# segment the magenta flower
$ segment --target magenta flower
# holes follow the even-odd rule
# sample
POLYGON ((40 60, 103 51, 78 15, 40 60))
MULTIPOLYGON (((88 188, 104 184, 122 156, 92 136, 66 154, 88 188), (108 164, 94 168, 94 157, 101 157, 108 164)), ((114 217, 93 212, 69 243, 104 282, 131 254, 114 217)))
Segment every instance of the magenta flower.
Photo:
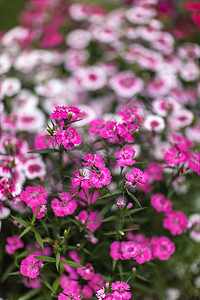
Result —
POLYGON ((123 259, 121 248, 121 243, 117 241, 113 242, 110 246, 110 255, 113 259, 117 260, 119 259, 123 259))
POLYGON ((107 122, 103 127, 99 133, 100 136, 104 138, 112 139, 116 137, 117 133, 116 132, 116 127, 117 123, 113 121, 109 121, 111 122, 107 122))
POLYGON ((7 239, 7 243, 8 243, 5 247, 6 252, 10 254, 13 254, 15 251, 16 250, 20 248, 23 248, 24 247, 24 243, 22 241, 19 237, 18 235, 14 235, 16 236, 8 237, 7 239))
POLYGON ((34 257, 33 255, 29 255, 24 259, 22 260, 20 268, 20 271, 23 276, 26 276, 30 278, 36 278, 39 274, 39 270, 44 266, 42 262, 34 257))
POLYGON ((143 248, 141 245, 141 249, 138 255, 135 257, 133 258, 140 264, 142 264, 147 261, 150 261, 152 257, 151 252, 151 250, 147 247, 144 246, 143 248))
POLYGON ((92 166, 96 166, 98 168, 102 168, 106 165, 105 164, 103 160, 103 156, 99 154, 88 154, 84 156, 83 159, 86 162, 83 162, 83 165, 92 166))
POLYGON ((152 253, 154 258, 158 258, 161 260, 168 260, 172 254, 173 254, 175 250, 175 245, 166 237, 157 238, 159 237, 153 237, 151 240, 152 249, 152 253))
POLYGON ((130 288, 130 286, 126 283, 122 281, 120 282, 121 281, 116 281, 116 282, 111 284, 111 289, 115 291, 115 290, 120 291, 129 290, 130 288))
POLYGON ((137 168, 133 168, 131 171, 131 173, 126 173, 126 178, 128 181, 127 183, 133 186, 135 186, 135 183, 137 183, 141 186, 143 186, 146 182, 148 180, 149 176, 147 173, 148 172, 143 172, 143 171, 137 168))
POLYGON ((111 295, 113 295, 113 299, 118 300, 116 299, 121 299, 126 300, 131 299, 132 295, 130 292, 124 291, 113 291, 115 292, 111 295))
POLYGON ((159 194, 159 193, 152 196, 152 197, 150 201, 151 201, 151 205, 159 212, 163 211, 167 211, 171 210, 172 202, 166 198, 163 194, 159 194))
POLYGON ((56 135, 56 138, 57 142, 65 148, 69 150, 72 149, 75 145, 79 145, 81 143, 82 139, 80 135, 79 135, 75 129, 70 127, 66 130, 58 130, 55 135, 56 135))
POLYGON ((70 114, 74 117, 70 120, 74 120, 78 119, 75 117, 80 113, 80 109, 78 107, 70 106, 56 106, 53 113, 51 113, 50 118, 60 122, 61 121, 69 118, 69 114, 70 114))
POLYGON ((178 235, 182 234, 185 229, 186 229, 187 223, 187 218, 183 212, 177 211, 170 211, 165 213, 166 218, 164 219, 163 226, 164 228, 169 230, 170 231, 172 235, 178 235))
POLYGON ((101 188, 106 185, 110 184, 111 180, 111 176, 110 171, 106 168, 104 167, 99 170, 95 170, 90 172, 89 178, 91 186, 98 188, 101 188))
POLYGON ((189 165, 188 167, 199 175, 200 175, 200 152, 199 154, 198 150, 196 150, 195 155, 196 156, 192 155, 191 156, 189 161, 189 165))
POLYGON ((44 187, 40 186, 35 187, 27 186, 20 196, 21 200, 25 202, 28 206, 32 208, 33 212, 34 213, 38 207, 40 204, 40 206, 39 210, 37 214, 37 218, 40 218, 44 216, 46 212, 46 208, 47 198, 49 194, 44 187))
POLYGON ((59 198, 62 200, 60 201, 56 198, 53 199, 51 203, 51 206, 55 214, 56 215, 62 217, 66 215, 68 215, 73 214, 77 207, 77 201, 73 199, 71 199, 71 195, 68 193, 64 192, 61 194, 59 194, 59 198))
POLYGON ((102 223, 100 221, 104 220, 102 216, 98 221, 95 221, 98 215, 99 215, 99 211, 98 210, 92 211, 88 213, 86 210, 82 210, 75 218, 82 224, 86 226, 89 230, 93 232, 98 228, 100 227, 102 223))
POLYGON ((181 152, 176 148, 169 148, 167 152, 164 154, 164 158, 168 164, 173 165, 181 163, 185 163, 190 157, 190 154, 189 154, 185 152, 181 152))
POLYGON ((73 175, 76 176, 71 178, 71 179, 73 187, 81 186, 83 188, 90 188, 91 186, 89 180, 89 178, 88 180, 84 174, 83 174, 81 169, 79 170, 74 172, 73 175))
POLYGON ((135 159, 134 161, 133 158, 135 154, 135 150, 132 148, 128 146, 124 147, 124 148, 121 153, 115 153, 115 155, 118 159, 117 158, 117 163, 122 167, 126 167, 128 165, 133 165, 135 163, 135 159))
POLYGON ((141 249, 140 245, 132 241, 127 241, 129 242, 121 242, 121 249, 122 255, 124 259, 129 259, 133 258, 138 255, 141 249))

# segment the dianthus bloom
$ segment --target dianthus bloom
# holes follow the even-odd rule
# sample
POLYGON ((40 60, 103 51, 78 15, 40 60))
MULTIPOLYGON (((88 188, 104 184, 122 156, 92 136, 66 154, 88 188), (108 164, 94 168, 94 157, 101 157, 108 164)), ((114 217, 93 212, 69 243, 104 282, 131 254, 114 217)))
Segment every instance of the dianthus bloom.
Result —
POLYGON ((111 176, 110 171, 106 168, 105 167, 98 170, 91 171, 89 176, 90 178, 90 182, 91 186, 98 188, 101 188, 106 185, 110 184, 111 180, 111 176))
POLYGON ((191 170, 195 171, 199 176, 200 174, 200 152, 199 154, 198 150, 196 150, 195 155, 194 157, 192 154, 189 162, 189 166, 188 166, 191 170))
POLYGON ((71 195, 69 193, 65 192, 59 195, 59 196, 61 200, 60 202, 57 198, 52 199, 51 206, 54 212, 57 216, 59 216, 64 217, 62 216, 73 214, 77 207, 77 201, 73 199, 71 199, 71 195))
POLYGON ((39 270, 44 266, 42 262, 34 257, 33 255, 30 255, 23 259, 21 264, 20 269, 21 274, 30 278, 36 278, 39 274, 39 270))
POLYGON ((161 260, 168 260, 172 254, 173 254, 175 250, 175 245, 166 237, 157 238, 159 237, 153 237, 151 240, 152 250, 152 254, 154 258, 158 258, 161 260))
POLYGON ((134 161, 133 158, 135 154, 135 150, 132 148, 128 146, 124 147, 124 148, 121 153, 115 153, 115 155, 118 159, 117 158, 117 163, 122 167, 126 167, 128 165, 133 165, 135 163, 135 159, 134 161))
POLYGON ((73 175, 76 176, 71 178, 71 179, 73 187, 81 186, 83 188, 90 188, 91 184, 90 186, 89 179, 87 179, 85 175, 82 173, 82 169, 78 169, 80 170, 74 172, 73 175))
POLYGON ((86 210, 82 210, 79 214, 79 215, 75 217, 80 223, 86 226, 89 230, 93 232, 98 228, 100 227, 102 223, 100 221, 104 220, 102 216, 98 221, 95 221, 98 215, 99 215, 99 211, 95 210, 88 213, 86 210))
POLYGON ((53 113, 52 112, 50 116, 51 118, 52 119, 53 119, 57 121, 61 121, 69 118, 69 115, 74 116, 73 119, 73 120, 77 118, 74 117, 76 116, 80 113, 80 109, 78 107, 70 106, 56 106, 53 113))
POLYGON ((111 289, 115 291, 115 290, 120 291, 129 290, 130 288, 130 286, 126 283, 121 281, 120 283, 120 281, 116 281, 116 282, 111 284, 111 289))
POLYGON ((126 178, 128 181, 127 183, 133 186, 134 186, 136 182, 137 183, 141 186, 143 186, 146 182, 148 180, 149 176, 146 172, 144 172, 141 170, 137 168, 133 168, 131 171, 131 173, 126 173, 126 178))
POLYGON ((34 213, 39 205, 41 205, 37 214, 37 218, 40 218, 44 216, 46 212, 46 208, 47 198, 49 193, 47 192, 45 188, 39 185, 40 186, 35 187, 27 186, 20 196, 21 200, 23 200, 28 206, 32 208, 33 212, 34 213))
POLYGON ((8 237, 7 239, 7 243, 8 243, 5 247, 6 252, 10 254, 13 254, 15 251, 16 250, 20 248, 23 248, 24 247, 24 243, 22 241, 19 237, 18 235, 14 235, 16 236, 8 237))
POLYGON ((151 205, 159 212, 163 211, 167 211, 171 210, 171 208, 172 204, 170 200, 169 200, 162 194, 159 193, 152 196, 151 201, 151 205))
POLYGON ((103 156, 99 154, 88 154, 84 156, 83 159, 84 160, 83 165, 92 166, 96 166, 97 168, 101 168, 105 166, 105 164, 103 160, 103 156))
POLYGON ((166 217, 163 223, 163 227, 171 232, 172 235, 178 235, 182 234, 187 225, 187 218, 183 212, 177 211, 168 211, 170 212, 166 212, 165 215, 166 217))
POLYGON ((82 139, 80 135, 79 135, 75 129, 70 127, 71 128, 69 128, 65 130, 60 130, 56 131, 56 134, 55 134, 57 142, 63 146, 64 148, 69 150, 73 148, 75 145, 79 145, 81 143, 82 139))

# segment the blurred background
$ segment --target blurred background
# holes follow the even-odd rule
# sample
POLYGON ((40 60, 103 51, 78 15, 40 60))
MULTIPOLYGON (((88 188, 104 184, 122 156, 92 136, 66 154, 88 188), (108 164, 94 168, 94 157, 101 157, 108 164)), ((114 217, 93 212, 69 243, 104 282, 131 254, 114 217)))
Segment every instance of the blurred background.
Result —
MULTIPOLYGON (((20 14, 23 10, 25 6, 29 1, 27 0, 0 0, 0 31, 3 30, 7 30, 12 28, 18 24, 20 14)), ((66 0, 66 2, 86 2, 92 4, 99 4, 102 6, 108 8, 106 9, 111 9, 116 7, 120 4, 118 3, 123 3, 128 4, 133 2, 133 0, 66 0)), ((188 2, 190 2, 190 0, 177 0, 179 1, 173 0, 160 0, 159 3, 163 11, 164 10, 165 10, 170 6, 178 8, 179 13, 183 10, 183 3, 187 1, 188 2)))

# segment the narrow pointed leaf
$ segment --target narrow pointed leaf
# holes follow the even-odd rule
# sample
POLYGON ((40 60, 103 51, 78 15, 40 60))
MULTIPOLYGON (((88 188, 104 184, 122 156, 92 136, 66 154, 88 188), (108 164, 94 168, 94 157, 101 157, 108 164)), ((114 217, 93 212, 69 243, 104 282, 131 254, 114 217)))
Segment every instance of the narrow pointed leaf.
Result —
POLYGON ((57 272, 59 270, 60 256, 60 252, 57 252, 56 255, 56 266, 57 272))
POLYGON ((52 257, 42 256, 33 256, 36 258, 45 262, 56 262, 56 259, 52 257))
POLYGON ((84 267, 84 266, 73 261, 66 260, 62 260, 61 262, 60 260, 60 264, 63 264, 68 265, 74 267, 84 267))
POLYGON ((127 189, 128 190, 126 190, 128 194, 138 205, 142 210, 143 208, 137 198, 127 189))
POLYGON ((52 286, 53 293, 55 294, 59 286, 61 278, 61 276, 58 276, 53 283, 52 286))
POLYGON ((24 229, 22 233, 20 234, 18 238, 20 238, 30 231, 32 228, 33 227, 29 226, 28 227, 24 229))
POLYGON ((31 226, 30 225, 30 224, 22 219, 21 219, 17 217, 11 216, 12 218, 20 224, 24 226, 25 227, 31 226))
POLYGON ((37 214, 41 205, 39 203, 39 205, 34 213, 32 221, 33 221, 33 224, 35 222, 37 214))
POLYGON ((111 197, 115 195, 121 194, 122 192, 122 191, 117 189, 117 190, 110 192, 105 195, 98 198, 98 200, 101 199, 111 197))
POLYGON ((21 297, 20 296, 19 300, 27 300, 31 299, 36 295, 41 292, 41 289, 33 289, 31 290, 26 293, 21 297))
POLYGON ((38 232, 35 232, 35 237, 38 243, 43 250, 44 247, 41 236, 40 235, 38 232))
POLYGON ((47 149, 43 149, 30 151, 27 153, 41 154, 47 154, 57 152, 59 151, 55 149, 45 148, 47 149))

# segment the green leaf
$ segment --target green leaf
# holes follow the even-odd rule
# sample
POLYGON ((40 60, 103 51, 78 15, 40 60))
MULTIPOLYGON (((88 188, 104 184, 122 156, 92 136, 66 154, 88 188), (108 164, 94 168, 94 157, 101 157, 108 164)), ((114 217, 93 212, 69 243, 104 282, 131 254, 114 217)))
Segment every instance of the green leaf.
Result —
POLYGON ((47 280, 47 279, 40 275, 37 277, 40 278, 46 287, 53 293, 52 287, 51 286, 47 280))
POLYGON ((19 300, 28 300, 33 298, 31 297, 33 297, 42 291, 40 290, 42 289, 33 289, 31 290, 26 293, 21 297, 20 296, 19 300))
POLYGON ((30 151, 28 153, 43 154, 49 154, 50 153, 59 152, 59 151, 55 149, 45 148, 47 149, 43 149, 30 151))
POLYGON ((41 205, 40 203, 39 205, 34 213, 32 221, 34 223, 36 219, 37 214, 41 205))
POLYGON ((59 270, 60 256, 60 252, 57 252, 56 255, 56 268, 58 272, 59 270))
POLYGON ((122 191, 117 189, 117 190, 110 192, 105 195, 98 198, 98 200, 101 199, 111 197, 115 195, 121 194, 122 192, 122 191))
POLYGON ((102 222, 108 222, 114 220, 116 220, 117 217, 115 216, 111 216, 109 217, 108 217, 103 220, 99 221, 100 222, 104 223, 102 222))
POLYGON ((152 282, 150 280, 140 275, 136 275, 136 279, 137 278, 144 281, 148 282, 152 282))
POLYGON ((32 229, 32 226, 28 226, 28 228, 27 226, 19 236, 18 239, 25 235, 27 233, 32 229))
POLYGON ((44 247, 41 236, 40 235, 38 232, 35 232, 35 237, 38 243, 43 250, 44 248, 44 247))
POLYGON ((26 250, 17 255, 16 258, 19 258, 17 259, 24 257, 25 257, 30 254, 36 251, 36 248, 32 248, 34 249, 26 250))
POLYGON ((30 224, 22 219, 21 219, 17 217, 11 216, 12 218, 20 224, 24 226, 25 227, 31 226, 30 225, 30 224))
POLYGON ((117 264, 117 262, 118 260, 113 259, 112 264, 112 271, 114 271, 117 264))
POLYGON ((54 294, 55 294, 59 286, 61 278, 61 276, 58 276, 54 281, 52 285, 52 289, 54 294))
POLYGON ((113 201, 109 201, 107 205, 105 205, 103 209, 101 211, 96 218, 94 222, 97 222, 102 216, 106 215, 106 214, 110 209, 113 205, 114 204, 113 201))
POLYGON ((126 216, 128 216, 140 211, 145 209, 148 207, 144 207, 140 208, 132 209, 128 211, 127 212, 125 215, 126 216))
POLYGON ((73 261, 63 260, 59 262, 61 263, 59 264, 63 264, 68 265, 74 267, 84 267, 84 266, 73 261))
POLYGON ((143 210, 143 208, 137 198, 127 189, 126 190, 127 192, 130 197, 137 203, 139 207, 143 210))
POLYGON ((18 271, 14 272, 8 273, 8 276, 20 275, 21 274, 20 271, 18 271))
POLYGON ((52 257, 44 256, 33 256, 36 258, 43 261, 48 262, 56 262, 56 259, 52 257))
POLYGON ((118 234, 118 232, 116 231, 110 231, 112 232, 104 233, 104 235, 111 235, 118 234))

